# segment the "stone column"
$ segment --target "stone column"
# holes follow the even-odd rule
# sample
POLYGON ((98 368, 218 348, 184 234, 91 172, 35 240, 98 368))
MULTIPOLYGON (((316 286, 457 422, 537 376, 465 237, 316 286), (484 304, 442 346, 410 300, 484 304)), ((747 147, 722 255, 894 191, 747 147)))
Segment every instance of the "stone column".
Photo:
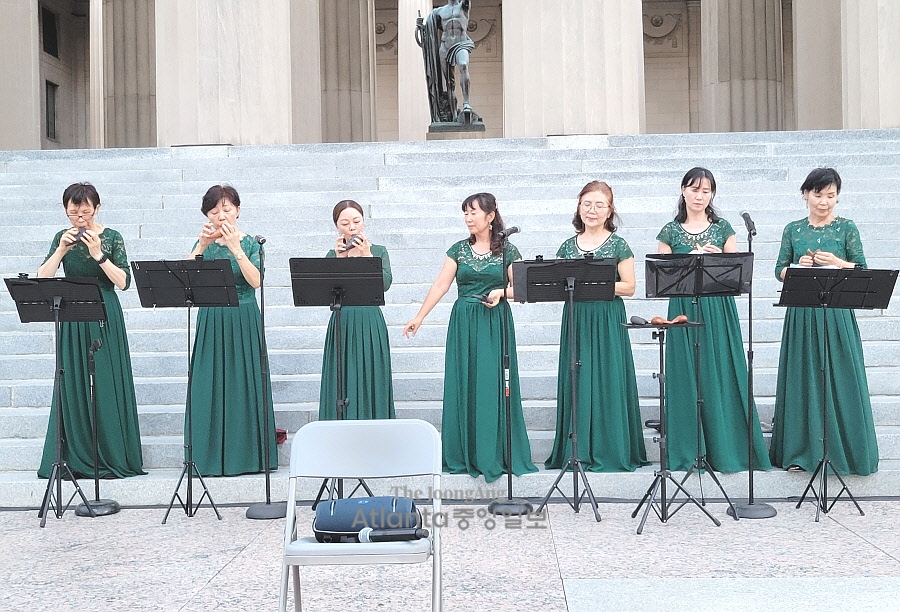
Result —
POLYGON ((700 5, 701 13, 702 86, 701 95, 701 131, 712 132, 783 130, 783 63, 781 0, 703 0, 700 5))
POLYGON ((431 121, 427 89, 425 78, 422 51, 415 41, 415 25, 417 16, 427 17, 433 7, 433 0, 399 0, 398 5, 398 117, 399 141, 425 140, 428 127, 431 121))
POLYGON ((321 143, 323 139, 322 106, 320 22, 319 4, 320 0, 292 0, 290 7, 291 31, 290 35, 291 53, 292 143, 321 143))
POLYGON ((290 0, 155 0, 155 16, 157 142, 160 147, 181 144, 287 144, 292 141, 291 56, 291 21, 290 0))
POLYGON ((821 129, 841 129, 843 120, 842 114, 841 35, 841 0, 794 0, 792 10, 793 34, 793 67, 796 128, 800 130, 821 129))
POLYGON ((841 0, 841 48, 843 123, 845 129, 895 128, 900 127, 900 50, 896 41, 897 33, 900 29, 900 4, 894 0, 841 0))
POLYGON ((110 147, 148 147, 156 145, 156 94, 154 0, 104 0, 103 41, 104 56, 103 73, 105 108, 105 146, 110 147))
POLYGON ((320 0, 322 116, 324 142, 375 141, 375 79, 374 0, 320 0))
POLYGON ((701 50, 700 11, 700 0, 687 0, 686 4, 687 10, 687 34, 688 56, 689 92, 689 123, 691 132, 700 132, 701 50))
POLYGON ((0 116, 0 149, 41 149, 41 127, 43 123, 41 115, 41 89, 39 63, 40 44, 39 39, 39 6, 37 2, 22 2, 18 0, 0 0, 0 59, 0 97, 3 101, 0 116))
POLYGON ((89 127, 89 147, 96 149, 105 148, 105 109, 104 80, 104 54, 105 50, 103 22, 103 0, 90 0, 89 9, 89 99, 88 123, 89 127))
POLYGON ((503 4, 503 65, 504 137, 542 136, 562 134, 639 133, 645 128, 642 11, 640 2, 629 0, 563 0, 556 2, 541 0, 506 0, 503 4))

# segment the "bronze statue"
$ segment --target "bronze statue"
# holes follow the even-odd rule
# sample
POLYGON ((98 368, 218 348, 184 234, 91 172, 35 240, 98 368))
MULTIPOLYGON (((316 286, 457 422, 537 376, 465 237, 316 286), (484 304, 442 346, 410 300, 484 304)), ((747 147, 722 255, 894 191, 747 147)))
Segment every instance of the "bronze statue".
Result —
POLYGON ((469 55, 474 49, 474 43, 467 33, 471 0, 449 0, 446 5, 435 8, 425 19, 418 17, 416 27, 416 40, 423 52, 432 123, 482 124, 481 119, 472 109, 469 99, 470 84, 469 67, 469 55), (463 102, 462 110, 458 110, 455 92, 455 69, 458 69, 463 102))

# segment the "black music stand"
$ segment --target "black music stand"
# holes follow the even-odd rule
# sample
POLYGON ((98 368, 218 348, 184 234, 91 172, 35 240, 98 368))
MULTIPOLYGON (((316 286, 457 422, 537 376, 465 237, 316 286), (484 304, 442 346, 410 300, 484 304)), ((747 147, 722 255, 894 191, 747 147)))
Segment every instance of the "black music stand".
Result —
MULTIPOLYGON (((379 257, 327 258, 290 258, 289 263, 295 307, 328 306, 335 315, 334 326, 336 349, 336 420, 343 420, 345 407, 350 403, 345 396, 343 376, 341 322, 341 311, 343 306, 383 306, 385 302, 382 261, 379 257)), ((328 499, 343 498, 343 479, 325 478, 311 507, 315 509, 328 488, 328 499)), ((374 494, 363 479, 359 479, 357 484, 347 497, 352 496, 361 486, 370 497, 374 494)))
POLYGON ((108 320, 97 278, 29 278, 23 273, 17 278, 6 278, 5 282, 11 297, 15 302, 22 323, 54 321, 55 343, 55 376, 54 380, 56 419, 56 453, 39 513, 41 527, 45 527, 49 509, 53 508, 56 517, 61 518, 77 494, 92 517, 96 516, 67 462, 62 456, 63 433, 62 396, 64 389, 64 374, 61 358, 60 322, 102 322, 108 320), (62 482, 64 478, 70 479, 76 490, 64 505, 62 498, 62 482))
POLYGON ((567 331, 569 346, 570 426, 568 437, 571 441, 571 455, 538 507, 537 514, 541 513, 546 506, 553 491, 557 489, 574 511, 579 512, 583 497, 587 495, 597 521, 601 520, 597 503, 578 453, 577 419, 578 399, 577 373, 581 363, 577 360, 575 316, 574 306, 576 302, 610 301, 614 299, 617 263, 615 258, 594 258, 590 256, 581 259, 571 259, 522 261, 514 263, 514 294, 519 302, 554 302, 565 301, 569 308, 567 331), (571 501, 558 485, 571 467, 573 478, 573 496, 571 501), (579 493, 579 477, 585 490, 579 493))
MULTIPOLYGON (((705 253, 701 254, 654 254, 646 256, 647 297, 691 297, 696 308, 696 322, 703 323, 701 297, 732 296, 749 291, 752 281, 753 253, 705 253)), ((706 504, 702 483, 702 475, 705 470, 721 492, 729 507, 729 514, 736 520, 740 520, 733 504, 708 462, 703 449, 702 419, 703 401, 701 386, 700 332, 699 327, 694 329, 695 380, 697 395, 696 425, 697 429, 697 455, 694 462, 681 481, 682 486, 695 472, 698 477, 701 505, 706 504)), ((671 514, 681 509, 689 500, 685 500, 671 514)))
POLYGON ((667 481, 671 482, 677 492, 683 493, 688 501, 696 505, 718 527, 721 523, 674 478, 668 466, 665 382, 666 384, 665 363, 665 334, 668 329, 679 328, 702 327, 702 323, 689 323, 632 324, 622 323, 627 329, 653 329, 652 338, 658 341, 659 351, 659 372, 653 374, 659 385, 659 400, 660 424, 659 435, 654 437, 653 441, 658 442, 660 450, 660 469, 654 472, 654 479, 632 514, 632 518, 636 518, 643 504, 647 503, 636 533, 641 535, 651 508, 661 521, 665 524, 674 513, 669 513, 670 502, 666 493, 667 481), (657 492, 660 496, 657 502, 657 492))
POLYGON ((134 279, 142 306, 146 308, 187 307, 187 334, 188 380, 185 410, 186 414, 185 448, 186 454, 182 471, 162 522, 165 524, 176 498, 188 517, 193 517, 206 497, 220 521, 222 518, 193 459, 192 450, 192 417, 191 394, 192 375, 191 366, 192 357, 191 340, 191 311, 193 307, 237 307, 239 303, 230 259, 204 260, 200 255, 194 259, 151 261, 135 261, 131 263, 134 279), (203 489, 203 493, 197 503, 193 505, 193 478, 195 474, 203 489), (187 485, 185 497, 181 497, 179 490, 187 475, 187 485))
POLYGON ((828 456, 827 433, 827 413, 828 375, 830 360, 827 313, 829 308, 858 309, 887 309, 898 275, 898 270, 843 269, 816 267, 798 267, 786 269, 781 296, 777 306, 804 307, 816 307, 822 310, 822 335, 823 351, 822 374, 822 457, 816 467, 796 507, 799 508, 811 492, 817 507, 815 521, 819 521, 821 513, 827 514, 845 492, 862 516, 864 513, 843 479, 835 469, 828 456), (827 480, 829 469, 840 482, 842 488, 829 505, 828 500, 827 480), (818 490, 814 485, 818 476, 819 481, 818 490))

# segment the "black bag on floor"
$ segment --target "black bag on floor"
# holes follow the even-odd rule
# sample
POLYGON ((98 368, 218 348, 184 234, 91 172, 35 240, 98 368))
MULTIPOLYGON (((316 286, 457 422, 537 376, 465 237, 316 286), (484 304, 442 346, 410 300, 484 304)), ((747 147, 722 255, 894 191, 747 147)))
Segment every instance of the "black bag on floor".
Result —
POLYGON ((316 514, 313 524, 313 531, 318 542, 324 543, 347 542, 359 542, 359 532, 366 527, 379 530, 419 528, 422 523, 421 516, 412 499, 392 496, 377 496, 320 501, 316 508, 316 514))

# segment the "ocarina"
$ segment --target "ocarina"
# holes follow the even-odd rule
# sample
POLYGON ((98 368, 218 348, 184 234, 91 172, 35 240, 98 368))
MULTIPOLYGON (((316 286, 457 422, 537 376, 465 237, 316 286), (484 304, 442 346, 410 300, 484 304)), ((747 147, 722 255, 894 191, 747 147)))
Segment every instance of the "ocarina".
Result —
POLYGON ((650 322, 654 325, 667 324, 668 322, 667 320, 660 316, 656 316, 652 318, 650 322))
POLYGON ((688 318, 685 314, 681 314, 677 316, 670 322, 674 324, 682 323, 686 323, 688 322, 688 318))
POLYGON ((221 238, 223 234, 222 235, 221 229, 216 228, 209 236, 212 240, 213 239, 221 238))

